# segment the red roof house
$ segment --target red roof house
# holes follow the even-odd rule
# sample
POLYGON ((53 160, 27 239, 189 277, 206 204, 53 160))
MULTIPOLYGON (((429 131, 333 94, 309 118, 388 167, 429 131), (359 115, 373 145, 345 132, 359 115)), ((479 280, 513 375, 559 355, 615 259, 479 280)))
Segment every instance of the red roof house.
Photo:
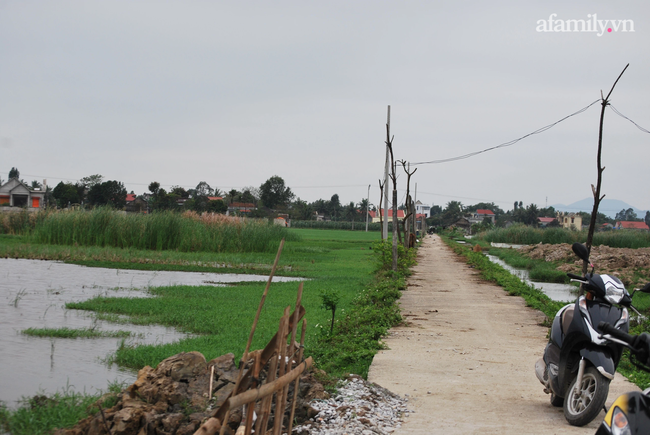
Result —
POLYGON ((617 221, 615 227, 613 228, 618 229, 627 229, 646 230, 650 230, 648 226, 645 222, 635 221, 617 221))

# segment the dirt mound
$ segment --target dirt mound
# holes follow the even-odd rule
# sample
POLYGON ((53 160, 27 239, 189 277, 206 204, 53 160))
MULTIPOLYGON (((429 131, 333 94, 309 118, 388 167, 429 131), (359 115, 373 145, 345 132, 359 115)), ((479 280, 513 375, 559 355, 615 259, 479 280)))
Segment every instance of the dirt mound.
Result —
MULTIPOLYGON (((233 354, 223 355, 208 362, 200 352, 190 352, 176 355, 164 360, 154 369, 148 366, 139 371, 137 380, 119 395, 105 395, 93 405, 99 411, 93 416, 87 417, 72 428, 56 430, 55 435, 184 435, 193 434, 210 415, 212 411, 220 406, 233 390, 238 373, 233 354), (209 401, 210 372, 214 365, 213 396, 209 401), (115 404, 107 407, 111 403, 115 404)), ((304 374, 300 380, 300 388, 295 418, 300 422, 317 413, 309 408, 308 400, 316 398, 321 399, 329 397, 319 382, 315 380, 312 374, 304 374)), ((230 413, 228 424, 233 433, 241 421, 242 415, 240 409, 230 413)))
MULTIPOLYGON (((601 245, 602 246, 592 246, 590 260, 596 267, 596 273, 615 275, 619 277, 626 286, 644 285, 650 278, 650 248, 640 248, 636 249, 626 248, 614 248, 601 245)), ((580 274, 582 269, 582 260, 578 259, 572 251, 570 244, 540 244, 521 247, 519 251, 530 258, 564 263, 557 268, 560 270, 580 274)))

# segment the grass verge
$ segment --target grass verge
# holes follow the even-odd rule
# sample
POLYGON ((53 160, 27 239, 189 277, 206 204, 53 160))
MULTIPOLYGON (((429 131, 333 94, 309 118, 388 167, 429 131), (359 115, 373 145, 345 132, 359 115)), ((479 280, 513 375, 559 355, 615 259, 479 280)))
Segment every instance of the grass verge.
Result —
MULTIPOLYGON (((92 394, 80 393, 67 388, 62 391, 48 396, 41 394, 36 395, 30 398, 25 398, 17 409, 10 409, 0 402, 0 428, 12 435, 50 435, 55 428, 65 428, 74 426, 81 419, 99 412, 98 406, 92 406, 102 397, 102 393, 92 394)), ((117 403, 117 395, 125 385, 115 383, 108 386, 109 394, 104 395, 101 407, 108 408, 117 403)))

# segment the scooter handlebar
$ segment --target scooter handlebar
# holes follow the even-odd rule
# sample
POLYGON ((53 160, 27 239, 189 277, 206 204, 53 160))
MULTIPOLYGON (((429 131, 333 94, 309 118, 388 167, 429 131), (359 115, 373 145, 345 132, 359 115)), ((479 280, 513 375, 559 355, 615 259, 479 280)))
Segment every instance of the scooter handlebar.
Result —
POLYGON ((579 280, 583 281, 586 279, 582 276, 576 275, 577 274, 567 273, 567 276, 570 278, 579 280))
POLYGON ((620 340, 628 344, 632 353, 635 355, 637 361, 646 366, 641 368, 650 373, 650 334, 644 333, 634 336, 617 329, 610 324, 605 322, 599 322, 598 327, 602 332, 620 340))
POLYGON ((616 328, 610 324, 606 322, 599 322, 598 327, 602 332, 610 335, 623 341, 631 346, 633 346, 636 340, 636 336, 630 335, 616 328))

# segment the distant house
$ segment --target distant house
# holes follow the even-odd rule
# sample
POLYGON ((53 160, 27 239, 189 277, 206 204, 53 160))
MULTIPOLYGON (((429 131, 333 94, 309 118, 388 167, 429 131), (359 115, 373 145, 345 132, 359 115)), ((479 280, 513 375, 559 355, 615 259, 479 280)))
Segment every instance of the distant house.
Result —
POLYGON ((556 218, 550 217, 539 217, 538 220, 539 226, 543 228, 546 227, 555 221, 556 221, 556 218))
MULTIPOLYGON (((246 203, 234 202, 228 205, 228 215, 235 213, 236 214, 246 214, 252 211, 257 209, 256 205, 252 203, 246 203)), ((222 198, 214 197, 216 201, 217 200, 222 198)))
POLYGON ((37 189, 32 189, 16 178, 12 178, 0 187, 0 208, 4 211, 10 211, 14 208, 19 209, 24 208, 30 211, 36 211, 44 207, 45 190, 37 189))
POLYGON ((646 230, 646 231, 650 230, 648 226, 645 222, 635 221, 619 221, 615 223, 614 229, 621 229, 642 230, 646 230))
POLYGON ((490 219, 493 225, 495 222, 495 214, 491 210, 485 209, 478 209, 468 218, 469 224, 482 223, 486 217, 490 219))
POLYGON ((469 231, 471 226, 471 222, 466 218, 462 217, 459 219, 451 225, 453 227, 460 228, 466 231, 469 231))
POLYGON ((416 210, 416 215, 422 214, 425 215, 425 218, 430 216, 430 214, 431 206, 425 205, 421 203, 422 202, 418 200, 415 204, 416 210))
POLYGON ((582 229, 582 218, 579 214, 575 213, 557 212, 556 217, 557 221, 563 228, 570 229, 575 229, 579 230, 582 229))
MULTIPOLYGON (((369 212, 372 218, 372 223, 380 222, 380 214, 373 211, 370 212, 369 212)), ((397 218, 400 219, 404 219, 405 215, 405 214, 404 210, 397 210, 397 218)), ((393 214, 393 213, 392 209, 388 209, 388 222, 392 222, 393 214)), ((383 211, 383 207, 380 211, 381 216, 383 217, 384 209, 383 211)))
POLYGON ((147 201, 141 196, 137 196, 136 194, 127 194, 126 198, 125 209, 127 212, 131 212, 146 213, 148 205, 147 201))
POLYGON ((426 222, 427 214, 421 213, 423 214, 416 214, 416 221, 415 219, 416 225, 416 231, 422 232, 425 227, 426 229, 426 222))

